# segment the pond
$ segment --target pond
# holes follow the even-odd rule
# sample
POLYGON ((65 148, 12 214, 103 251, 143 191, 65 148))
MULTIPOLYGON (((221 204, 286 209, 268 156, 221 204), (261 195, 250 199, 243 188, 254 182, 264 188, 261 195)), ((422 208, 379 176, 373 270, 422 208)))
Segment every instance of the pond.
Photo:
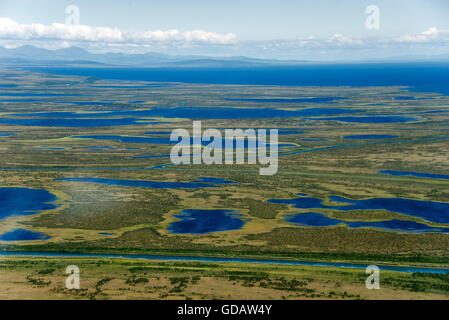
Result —
POLYGON ((315 138, 300 138, 302 139, 297 139, 301 141, 316 142, 321 142, 328 141, 327 139, 315 138))
POLYGON ((19 188, 11 187, 0 187, 0 208, 2 209, 0 212, 0 220, 10 217, 17 216, 23 216, 35 214, 41 211, 54 209, 59 206, 51 202, 58 200, 56 196, 46 190, 40 189, 19 188))
POLYGON ((365 134, 363 135, 352 135, 344 136, 344 139, 389 139, 396 138, 399 136, 393 135, 374 134, 365 134))
MULTIPOLYGON (((302 134, 305 132, 303 131, 292 129, 278 129, 278 135, 285 135, 302 134)), ((172 133, 168 131, 147 131, 149 132, 144 132, 144 134, 150 134, 165 135, 169 135, 172 133)), ((229 129, 227 128, 221 128, 223 129, 218 129, 222 132, 224 132, 225 129, 229 129)), ((268 133, 269 132, 268 130, 271 128, 267 128, 266 127, 268 133)), ((245 131, 247 129, 241 129, 245 131)), ((261 128, 260 128, 258 129, 263 129, 261 128)), ((257 129, 256 129, 254 130, 259 130, 257 129)))
POLYGON ((0 240, 3 241, 23 241, 42 240, 46 240, 50 238, 51 237, 43 233, 30 231, 29 230, 21 229, 13 229, 15 230, 8 231, 1 234, 0 235, 0 240))
POLYGON ((434 174, 418 172, 402 171, 384 170, 380 170, 382 171, 378 171, 378 173, 390 175, 395 176, 411 176, 423 178, 442 179, 449 179, 449 175, 439 174, 434 174))
POLYGON ((107 179, 103 178, 81 177, 76 178, 63 178, 53 179, 56 181, 78 182, 85 183, 93 183, 111 185, 117 186, 138 187, 145 188, 168 189, 168 188, 175 189, 179 189, 184 188, 188 189, 197 188, 201 188, 220 187, 220 184, 225 184, 234 183, 228 181, 217 178, 208 178, 206 177, 200 178, 196 181, 188 182, 170 182, 160 181, 138 180, 107 179))
POLYGON ((13 97, 61 97, 74 96, 69 94, 50 93, 30 92, 0 92, 0 96, 13 97))
MULTIPOLYGON (((150 117, 180 118, 199 119, 232 119, 263 118, 291 117, 310 116, 333 115, 362 112, 359 110, 353 110, 341 108, 309 108, 285 110, 276 108, 244 108, 222 107, 218 108, 202 107, 154 107, 149 109, 141 110, 127 109, 129 110, 119 110, 103 112, 46 112, 22 113, 10 114, 13 116, 51 118, 87 118, 122 117, 133 117, 131 118, 150 117)), ((86 104, 90 104, 88 101, 86 104)))
POLYGON ((298 198, 288 199, 271 199, 267 202, 281 204, 289 204, 296 208, 303 209, 329 209, 345 211, 358 210, 384 210, 423 219, 430 222, 448 224, 449 222, 449 203, 429 201, 398 198, 372 198, 357 200, 348 199, 343 197, 335 196, 329 196, 329 200, 334 204, 325 204, 322 199, 305 196, 299 196, 298 198))
POLYGON ((203 182, 209 183, 220 184, 237 184, 237 182, 223 179, 222 178, 208 177, 198 177, 197 179, 203 182))
POLYGON ((314 97, 312 98, 231 98, 225 99, 223 100, 230 101, 255 102, 260 103, 272 102, 275 103, 324 103, 335 102, 335 101, 344 99, 346 98, 336 97, 314 97))
POLYGON ((154 121, 150 119, 130 118, 110 118, 112 119, 102 118, 83 119, 75 118, 26 118, 28 119, 20 118, 6 118, 2 117, 4 118, 0 118, 0 124, 5 124, 25 126, 33 126, 56 127, 92 127, 113 126, 134 125, 157 124, 164 123, 166 122, 154 121))
MULTIPOLYGON (((164 136, 158 137, 147 137, 131 136, 109 135, 83 135, 79 136, 73 136, 73 138, 84 139, 107 140, 116 140, 125 143, 138 143, 161 144, 169 144, 188 145, 190 140, 190 145, 194 145, 194 141, 192 137, 188 142, 182 142, 180 138, 176 141, 171 141, 169 137, 164 136)), ((237 143, 237 139, 227 139, 223 137, 221 145, 223 149, 228 141, 232 143, 234 149, 248 149, 248 140, 246 137, 243 141, 243 144, 237 143)), ((290 143, 278 143, 278 148, 290 147, 294 147, 297 145, 290 143)), ((205 146, 209 145, 212 141, 201 139, 201 145, 205 146)), ((216 145, 215 148, 220 150, 220 146, 216 145)), ((257 140, 255 140, 257 144, 257 140)))
POLYGON ((169 137, 143 137, 131 136, 109 135, 83 135, 81 136, 73 136, 73 138, 89 139, 102 140, 116 140, 125 143, 140 143, 161 144, 175 144, 178 142, 174 142, 170 141, 169 137))
POLYGON ((131 158, 136 159, 154 158, 170 158, 170 155, 142 155, 144 156, 140 155, 142 156, 134 156, 131 158))
POLYGON ((167 229, 173 233, 180 234, 204 234, 214 232, 241 229, 246 222, 241 219, 242 215, 238 214, 238 211, 233 210, 211 209, 186 209, 172 216, 175 218, 180 219, 180 221, 176 221, 170 224, 167 229))
POLYGON ((346 221, 330 218, 323 214, 311 212, 307 212, 305 213, 300 213, 286 216, 285 220, 296 225, 310 227, 325 227, 343 224, 351 228, 362 228, 366 227, 377 228, 389 231, 398 231, 410 233, 449 233, 449 228, 432 227, 425 224, 413 221, 397 220, 398 219, 381 221, 346 221))
POLYGON ((414 117, 396 116, 360 116, 362 117, 354 116, 344 116, 342 117, 334 117, 312 118, 307 118, 307 120, 326 121, 337 121, 353 123, 403 123, 407 122, 418 121, 419 119, 414 117))

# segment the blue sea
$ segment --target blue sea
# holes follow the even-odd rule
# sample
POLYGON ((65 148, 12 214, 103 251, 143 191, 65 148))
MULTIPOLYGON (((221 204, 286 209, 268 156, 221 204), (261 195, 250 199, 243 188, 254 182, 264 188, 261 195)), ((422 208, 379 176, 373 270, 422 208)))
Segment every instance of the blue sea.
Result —
POLYGON ((246 68, 133 68, 126 67, 120 68, 110 68, 104 67, 92 68, 30 67, 26 69, 37 71, 43 71, 60 74, 90 76, 106 79, 135 80, 140 81, 197 83, 214 84, 270 85, 303 86, 389 86, 393 85, 408 86, 412 91, 433 92, 449 95, 449 63, 439 62, 430 63, 374 63, 352 64, 313 64, 289 66, 265 66, 246 68))

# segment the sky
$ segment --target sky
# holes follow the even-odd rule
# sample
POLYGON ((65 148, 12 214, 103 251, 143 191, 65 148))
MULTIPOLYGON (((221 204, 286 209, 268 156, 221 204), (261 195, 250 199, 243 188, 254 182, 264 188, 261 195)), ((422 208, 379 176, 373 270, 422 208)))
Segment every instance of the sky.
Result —
POLYGON ((92 0, 0 0, 0 46, 11 48, 26 44, 52 49, 77 46, 96 52, 127 52, 131 53, 156 52, 175 55, 207 55, 220 56, 243 55, 262 58, 309 60, 368 59, 376 58, 439 55, 449 55, 449 0, 321 0, 306 1, 296 0, 228 0, 224 1, 204 0, 175 0, 153 1, 124 0, 118 1, 92 0))

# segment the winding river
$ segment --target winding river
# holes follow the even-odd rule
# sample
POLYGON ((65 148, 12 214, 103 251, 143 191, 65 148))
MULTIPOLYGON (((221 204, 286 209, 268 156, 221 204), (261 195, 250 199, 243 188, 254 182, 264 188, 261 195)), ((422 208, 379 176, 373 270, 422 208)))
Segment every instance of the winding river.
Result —
MULTIPOLYGON (((193 256, 156 255, 137 255, 125 254, 121 255, 115 254, 92 254, 70 253, 52 253, 30 252, 0 252, 0 256, 38 257, 57 257, 90 258, 112 258, 135 259, 154 260, 177 261, 213 262, 244 263, 271 264, 291 265, 300 266, 328 267, 341 268, 364 269, 369 265, 366 264, 358 264, 335 262, 303 261, 291 260, 252 259, 238 258, 211 257, 193 256)), ((449 269, 441 268, 412 267, 402 266, 378 265, 380 270, 408 273, 414 273, 418 272, 425 273, 444 274, 449 273, 449 269)))

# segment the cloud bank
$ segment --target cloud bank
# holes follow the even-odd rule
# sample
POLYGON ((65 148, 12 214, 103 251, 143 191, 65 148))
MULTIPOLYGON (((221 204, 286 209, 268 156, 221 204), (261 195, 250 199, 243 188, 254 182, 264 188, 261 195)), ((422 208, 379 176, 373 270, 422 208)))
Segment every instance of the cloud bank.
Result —
POLYGON ((411 35, 406 35, 398 38, 397 40, 398 42, 419 43, 425 43, 438 42, 449 43, 449 30, 439 30, 435 27, 432 27, 427 30, 423 32, 417 34, 411 35))
POLYGON ((381 35, 374 33, 369 33, 363 37, 355 37, 338 33, 334 33, 326 37, 307 36, 290 39, 268 39, 263 41, 237 40, 237 36, 232 33, 222 34, 203 30, 181 31, 175 29, 171 30, 142 31, 122 30, 117 28, 55 23, 50 25, 38 24, 21 24, 8 17, 2 17, 0 21, 0 46, 11 48, 27 44, 53 49, 76 46, 99 53, 110 52, 141 53, 153 51, 169 54, 196 55, 243 55, 262 58, 323 60, 336 59, 345 59, 374 58, 416 55, 426 56, 431 55, 449 55, 449 30, 442 30, 432 27, 424 31, 415 34, 397 35, 381 35))
POLYGON ((123 31, 117 28, 101 27, 94 27, 86 25, 71 25, 59 23, 54 23, 50 25, 36 24, 20 24, 9 18, 3 16, 0 20, 0 38, 4 39, 27 40, 59 40, 82 41, 97 42, 120 43, 139 43, 144 44, 156 42, 200 43, 223 44, 228 44, 232 43, 236 40, 236 36, 232 33, 222 34, 200 30, 181 32, 175 29, 164 31, 159 30, 143 32, 129 31, 123 31))

